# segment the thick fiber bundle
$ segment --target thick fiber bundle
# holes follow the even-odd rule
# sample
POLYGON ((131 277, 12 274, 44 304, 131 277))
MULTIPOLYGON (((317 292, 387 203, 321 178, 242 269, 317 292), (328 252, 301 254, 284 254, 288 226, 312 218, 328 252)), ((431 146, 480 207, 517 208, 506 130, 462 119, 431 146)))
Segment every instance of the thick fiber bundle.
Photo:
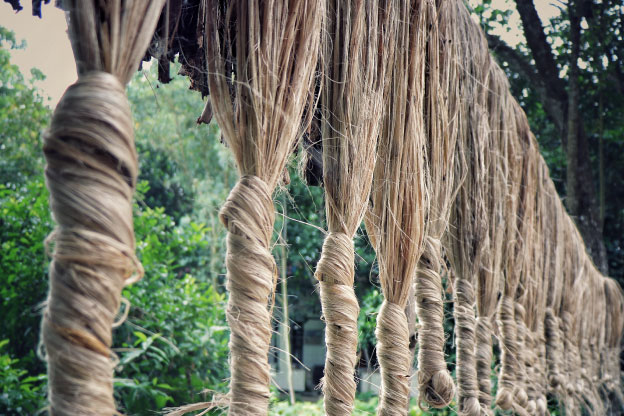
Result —
POLYGON ((505 251, 506 262, 504 287, 499 306, 498 317, 500 324, 502 350, 501 359, 501 369, 496 400, 496 404, 504 410, 513 409, 517 412, 522 413, 527 401, 527 397, 523 387, 517 385, 517 376, 520 366, 517 333, 515 318, 515 297, 522 271, 525 253, 523 239, 530 229, 528 221, 531 215, 533 205, 529 203, 528 185, 531 181, 532 173, 532 162, 529 158, 523 157, 529 150, 532 143, 529 137, 530 132, 526 117, 516 102, 511 97, 507 103, 506 111, 511 117, 505 125, 509 126, 507 154, 509 167, 508 184, 509 191, 506 200, 507 223, 505 227, 507 244, 505 251))
POLYGON ((463 28, 462 39, 474 47, 470 49, 473 59, 464 59, 462 94, 464 104, 458 114, 459 126, 458 130, 457 155, 455 162, 455 177, 461 184, 450 218, 447 248, 447 254, 454 272, 454 310, 457 357, 458 413, 464 415, 474 415, 487 414, 489 409, 482 408, 478 398, 478 383, 475 358, 475 287, 484 256, 488 256, 487 248, 489 242, 487 210, 485 195, 488 191, 486 178, 488 173, 487 158, 491 153, 489 146, 489 128, 486 107, 486 89, 490 66, 490 58, 485 40, 478 28, 471 21, 467 11, 462 8, 459 14, 461 28, 463 28))
POLYGON ((220 219, 228 231, 226 260, 229 297, 226 314, 230 329, 231 375, 229 405, 231 415, 266 415, 268 406, 270 377, 270 369, 267 356, 271 337, 271 301, 277 276, 275 262, 270 250, 274 222, 273 191, 284 172, 287 159, 301 132, 301 120, 316 67, 324 2, 319 0, 299 1, 230 1, 207 0, 205 8, 205 41, 208 83, 215 117, 234 156, 241 178, 232 190, 220 213, 220 219))
POLYGON ((426 213, 426 235, 422 255, 418 263, 415 286, 417 313, 419 321, 418 340, 418 378, 421 404, 426 403, 431 406, 440 408, 448 405, 454 396, 454 383, 448 372, 444 358, 443 293, 440 271, 442 266, 441 239, 447 227, 454 188, 453 171, 461 98, 458 79, 461 75, 458 57, 462 46, 458 40, 460 28, 455 24, 457 14, 460 9, 458 3, 450 1, 438 2, 437 9, 429 2, 425 2, 428 9, 427 19, 429 29, 426 58, 425 98, 426 154, 426 177, 429 196, 429 209, 426 213))
POLYGON ((371 205, 367 220, 367 229, 372 238, 378 258, 381 287, 385 298, 378 316, 376 333, 378 341, 377 353, 382 379, 381 393, 378 415, 402 415, 406 413, 409 400, 409 384, 411 369, 411 357, 409 346, 408 324, 405 309, 417 262, 421 254, 427 198, 423 174, 425 137, 423 124, 425 35, 427 2, 405 0, 398 2, 397 14, 402 17, 398 23, 396 42, 396 55, 386 99, 387 109, 382 125, 371 195, 371 205))
POLYGON ((483 195, 488 223, 487 235, 483 250, 487 250, 488 254, 482 256, 477 278, 477 319, 475 333, 476 337, 475 354, 477 377, 479 388, 478 398, 483 409, 490 410, 492 401, 491 392, 491 375, 493 320, 496 310, 499 288, 502 283, 503 249, 505 233, 505 197, 507 190, 507 161, 503 154, 504 139, 503 132, 506 127, 502 123, 505 119, 503 114, 508 84, 505 74, 491 58, 490 60, 487 94, 487 109, 489 116, 489 159, 487 163, 486 190, 483 195))
POLYGON ((395 33, 393 29, 398 18, 391 2, 379 5, 372 2, 334 0, 328 2, 326 24, 322 39, 323 63, 323 79, 320 102, 323 161, 323 180, 326 198, 326 210, 329 233, 326 237, 315 275, 320 283, 320 295, 326 328, 327 353, 322 387, 325 398, 325 412, 329 415, 348 415, 352 413, 356 386, 354 375, 358 339, 357 322, 359 308, 353 287, 354 277, 354 255, 353 238, 366 211, 371 187, 380 122, 383 112, 383 93, 386 82, 386 66, 392 63, 395 33))
POLYGON ((46 179, 50 194, 50 204, 57 227, 50 237, 54 242, 53 260, 50 269, 50 291, 43 316, 42 338, 48 364, 50 413, 56 415, 112 415, 117 413, 113 397, 112 327, 120 305, 122 287, 142 277, 142 269, 134 254, 135 246, 132 215, 132 201, 138 170, 131 113, 125 93, 125 84, 130 80, 149 44, 164 2, 114 1, 104 2, 83 0, 63 2, 70 14, 69 31, 79 76, 78 82, 68 88, 56 109, 49 129, 44 136, 44 151, 47 163, 46 179))
POLYGON ((566 214, 553 183, 549 180, 542 196, 543 201, 547 201, 547 211, 546 215, 550 220, 548 232, 545 236, 550 261, 545 265, 544 278, 546 282, 546 307, 544 319, 544 334, 546 347, 545 356, 550 391, 554 393, 560 391, 564 382, 564 376, 562 372, 562 336, 559 321, 559 313, 563 292, 562 271, 563 249, 557 242, 563 241, 563 225, 562 216, 566 214))

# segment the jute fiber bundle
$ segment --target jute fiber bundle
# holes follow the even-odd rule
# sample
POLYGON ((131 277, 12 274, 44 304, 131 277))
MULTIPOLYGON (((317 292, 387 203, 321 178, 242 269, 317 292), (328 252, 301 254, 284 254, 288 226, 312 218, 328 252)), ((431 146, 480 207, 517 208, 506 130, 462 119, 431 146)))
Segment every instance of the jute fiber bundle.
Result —
POLYGON ((50 414, 55 415, 112 415, 117 413, 113 397, 113 372, 115 361, 111 349, 114 321, 120 305, 122 287, 141 278, 143 271, 136 257, 132 213, 132 201, 138 170, 131 113, 125 92, 125 84, 130 80, 149 44, 164 2, 114 1, 104 2, 84 0, 63 2, 69 13, 69 33, 79 75, 78 81, 68 88, 55 110, 50 127, 44 137, 44 151, 46 159, 46 181, 50 194, 50 204, 57 227, 49 238, 54 242, 53 260, 50 269, 50 288, 42 323, 42 338, 48 364, 50 414))
POLYGON ((514 306, 517 338, 516 339, 518 350, 517 360, 519 365, 516 369, 515 402, 530 414, 535 414, 535 402, 530 402, 528 383, 528 364, 532 359, 527 340, 531 336, 528 332, 527 323, 530 319, 530 313, 536 300, 535 295, 532 291, 535 278, 535 264, 540 262, 535 256, 535 245, 537 241, 536 218, 536 198, 538 178, 537 171, 539 154, 535 138, 530 133, 526 136, 519 136, 520 140, 527 140, 524 149, 525 162, 522 183, 521 181, 520 217, 521 222, 518 226, 517 259, 519 266, 514 272, 519 274, 514 306))
POLYGON ((527 295, 525 306, 527 310, 528 341, 530 345, 531 359, 531 365, 528 370, 529 408, 535 408, 535 413, 539 415, 548 415, 546 392, 548 388, 545 349, 544 324, 547 299, 548 282, 545 271, 550 261, 550 254, 547 236, 551 235, 548 229, 550 222, 548 215, 549 200, 545 194, 550 179, 547 165, 537 151, 537 176, 535 200, 536 208, 535 238, 532 244, 534 258, 532 276, 530 280, 530 291, 527 295))
POLYGON ((483 409, 490 411, 492 402, 491 391, 491 376, 493 321, 496 311, 498 295, 502 282, 503 248, 505 233, 505 218, 504 205, 506 192, 507 160, 503 155, 505 142, 503 132, 506 127, 503 123, 504 102, 508 88, 506 76, 494 60, 490 59, 487 94, 487 99, 489 119, 489 160, 487 161, 486 190, 483 195, 488 223, 487 237, 483 249, 487 254, 482 256, 477 278, 477 314, 475 354, 477 377, 479 388, 479 401, 483 409))
POLYGON ((371 195, 371 206, 367 214, 367 230, 374 244, 379 264, 380 283, 385 298, 378 316, 376 333, 378 341, 377 353, 382 379, 381 393, 378 415, 404 415, 407 411, 411 371, 408 325, 405 308, 418 261, 422 250, 422 240, 424 236, 424 219, 427 201, 424 177, 424 156, 425 137, 423 121, 424 95, 424 68, 427 2, 403 0, 397 3, 397 15, 402 17, 398 22, 394 65, 390 74, 390 84, 386 95, 387 111, 384 117, 379 141, 371 195))
POLYGON ((433 2, 424 2, 427 11, 428 33, 426 55, 424 122, 426 127, 426 168, 425 175, 429 197, 429 204, 425 222, 426 230, 422 256, 418 262, 415 281, 416 311, 419 320, 418 339, 418 379, 420 404, 440 408, 447 406, 453 398, 455 390, 454 383, 447 369, 444 354, 445 335, 443 325, 443 291, 440 270, 442 266, 441 239, 447 227, 455 185, 453 178, 453 168, 461 99, 458 78, 462 75, 458 58, 462 46, 459 41, 459 28, 455 23, 460 5, 453 1, 440 1, 434 7, 433 2))
POLYGON ((274 1, 234 1, 225 3, 217 0, 207 0, 205 7, 205 41, 208 83, 215 117, 232 152, 241 177, 231 192, 220 213, 220 218, 227 230, 227 287, 229 294, 226 316, 231 330, 230 345, 231 378, 230 382, 229 413, 236 415, 266 415, 268 410, 270 375, 268 355, 272 331, 271 321, 272 303, 277 274, 275 261, 270 251, 274 220, 273 192, 284 172, 288 157, 301 133, 301 119, 312 83, 317 61, 324 2, 315 0, 290 2, 274 1))
POLYGON ((398 17, 391 1, 380 4, 372 2, 332 0, 328 2, 326 22, 322 43, 323 82, 321 93, 321 129, 323 160, 323 181, 325 190, 328 230, 315 275, 320 285, 320 296, 325 323, 327 352, 322 387, 324 395, 325 411, 327 415, 348 415, 352 413, 356 387, 354 376, 357 357, 358 332, 357 323, 359 308, 354 289, 354 253, 353 238, 367 209, 376 155, 376 148, 383 108, 384 87, 387 83, 386 66, 392 63, 396 21, 398 17))
POLYGON ((550 392, 557 394, 561 389, 564 382, 564 376, 562 372, 562 335, 560 330, 559 315, 563 289, 562 283, 562 269, 563 251, 561 245, 556 242, 563 241, 563 226, 562 217, 565 212, 553 183, 549 180, 542 198, 548 202, 548 211, 547 215, 550 220, 550 227, 549 232, 544 238, 548 242, 549 262, 546 266, 544 277, 547 282, 546 289, 546 307, 544 319, 544 333, 546 348, 545 355, 550 392))
POLYGON ((461 37, 466 43, 471 45, 470 52, 472 59, 464 59, 462 95, 462 106, 457 116, 459 121, 457 149, 455 161, 455 177, 461 184, 450 218, 446 252, 453 270, 454 308, 456 346, 456 370, 458 390, 458 414, 463 415, 477 416, 487 414, 490 409, 482 408, 478 398, 478 383, 475 356, 475 288, 479 274, 489 241, 487 208, 486 203, 488 163, 486 158, 490 156, 486 90, 490 66, 490 58, 485 39, 478 28, 471 23, 469 13, 463 7, 458 15, 463 32, 461 37))
POLYGON ((509 167, 507 204, 506 209, 506 235, 507 245, 505 249, 505 271, 504 288, 499 306, 498 317, 500 324, 502 350, 501 359, 501 369, 499 377, 499 386, 495 403, 504 410, 514 409, 517 413, 522 413, 527 401, 527 397, 523 387, 517 385, 517 376, 520 369, 518 338, 515 317, 515 297, 522 271, 525 254, 523 240, 529 229, 529 224, 525 221, 530 218, 532 207, 528 202, 527 184, 531 177, 531 159, 523 157, 531 146, 528 123, 518 104, 510 96, 506 106, 506 112, 510 117, 506 124, 508 128, 508 142, 507 154, 509 167))

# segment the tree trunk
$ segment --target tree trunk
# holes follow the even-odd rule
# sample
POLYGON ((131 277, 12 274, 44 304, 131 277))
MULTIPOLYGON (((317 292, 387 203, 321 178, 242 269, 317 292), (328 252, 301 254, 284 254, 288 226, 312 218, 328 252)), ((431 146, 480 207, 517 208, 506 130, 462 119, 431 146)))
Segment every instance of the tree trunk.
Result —
POLYGON ((600 223, 600 210, 597 202, 589 156, 589 147, 579 109, 580 99, 578 58, 580 53, 580 19, 575 1, 570 1, 569 6, 571 53, 569 65, 567 130, 566 151, 567 164, 566 175, 566 203, 569 213, 574 219, 583 237, 589 254, 600 271, 608 274, 608 267, 605 248, 600 223))

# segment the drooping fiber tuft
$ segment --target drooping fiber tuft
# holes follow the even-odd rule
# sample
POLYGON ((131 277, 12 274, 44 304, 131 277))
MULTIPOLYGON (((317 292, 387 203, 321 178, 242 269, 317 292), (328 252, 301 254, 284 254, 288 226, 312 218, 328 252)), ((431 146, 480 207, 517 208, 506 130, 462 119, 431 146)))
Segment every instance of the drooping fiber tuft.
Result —
POLYGON ((367 216, 366 226, 377 255, 380 282, 385 299, 378 316, 376 333, 378 338, 377 355, 379 361, 382 381, 380 402, 378 410, 379 415, 403 415, 407 411, 411 373, 408 326, 405 308, 419 257, 421 253, 424 234, 424 217, 427 207, 426 189, 423 176, 425 136, 423 121, 424 95, 424 81, 427 1, 402 0, 397 3, 397 16, 401 16, 397 23, 396 52, 390 74, 389 86, 385 97, 387 109, 383 119, 379 141, 371 195, 371 206, 367 216))
POLYGON ((236 162, 241 178, 230 194, 220 213, 220 220, 228 230, 226 262, 229 297, 226 315, 231 330, 230 343, 231 380, 229 413, 235 415, 265 415, 268 410, 270 374, 268 355, 271 337, 272 302, 277 275, 275 262, 270 250, 274 219, 272 193, 283 175, 288 157, 302 132, 301 119, 309 96, 317 61, 324 2, 319 0, 293 2, 271 1, 238 1, 226 2, 207 0, 204 11, 207 75, 214 115, 236 162))
POLYGON ((124 86, 131 78, 146 50, 155 28, 164 0, 149 2, 103 2, 86 0, 63 2, 69 13, 69 31, 79 76, 78 81, 68 88, 55 110, 50 127, 44 136, 44 151, 46 159, 46 183, 50 193, 50 205, 57 227, 49 238, 54 241, 53 259, 50 268, 50 291, 43 314, 42 339, 48 365, 49 410, 52 415, 117 415, 113 394, 112 328, 120 305, 123 287, 141 278, 143 270, 134 253, 135 247, 132 213, 132 200, 138 173, 138 164, 134 141, 132 117, 124 86))
POLYGON ((320 123, 323 157, 323 181, 325 189, 327 220, 329 232, 325 240, 315 276, 319 280, 321 301, 326 328, 327 354, 325 364, 325 375, 322 382, 326 415, 348 415, 352 413, 356 387, 354 376, 358 338, 357 323, 359 309, 353 286, 354 276, 354 254, 353 239, 367 208, 375 162, 377 142, 383 109, 384 88, 387 83, 386 68, 392 61, 397 16, 392 2, 379 4, 359 1, 329 1, 327 9, 326 27, 323 33, 322 47, 323 55, 323 78, 320 102, 320 123))

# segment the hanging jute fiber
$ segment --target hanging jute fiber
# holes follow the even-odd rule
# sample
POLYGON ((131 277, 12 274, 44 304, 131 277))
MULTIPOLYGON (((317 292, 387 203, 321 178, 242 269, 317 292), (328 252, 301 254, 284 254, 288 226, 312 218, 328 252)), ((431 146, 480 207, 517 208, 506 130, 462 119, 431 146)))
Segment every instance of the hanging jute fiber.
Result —
POLYGON ((424 0, 420 10, 426 11, 425 21, 428 28, 425 59, 425 117, 425 171, 417 175, 424 178, 429 197, 425 223, 426 230, 423 240, 423 253, 418 262, 415 281, 416 311, 419 320, 418 337, 418 371, 419 401, 421 406, 446 407, 453 398, 455 390, 454 383, 447 369, 444 353, 445 336, 443 327, 444 313, 442 279, 440 273, 442 266, 441 239, 447 226, 454 189, 453 170, 461 97, 457 79, 461 76, 460 63, 457 57, 462 46, 458 39, 458 27, 455 22, 458 9, 456 3, 443 1, 437 4, 424 0))
POLYGON ((114 321, 120 305, 122 288, 142 277, 142 269, 136 257, 132 213, 132 201, 138 170, 131 113, 125 92, 125 85, 136 70, 151 40, 164 0, 149 2, 116 1, 104 2, 84 0, 63 2, 69 13, 69 33, 79 76, 78 81, 68 88, 55 110, 50 127, 44 136, 44 151, 46 159, 46 183, 50 193, 50 205, 57 227, 49 238, 54 247, 52 263, 50 267, 50 290, 42 320, 42 339, 48 366, 49 410, 52 415, 117 415, 113 394, 113 372, 115 361, 111 349, 114 321))
POLYGON ((229 345, 231 370, 229 401, 229 413, 233 415, 266 415, 268 410, 270 375, 268 355, 272 331, 271 319, 273 298, 277 275, 275 260, 271 254, 271 243, 274 221, 273 191, 284 174, 288 157, 302 132, 301 119, 311 88, 317 60, 324 2, 319 0, 291 2, 273 1, 227 1, 207 0, 204 8, 207 75, 214 115, 233 155, 241 177, 232 190, 220 213, 220 218, 227 230, 227 287, 229 294, 226 316, 231 332, 229 345))
POLYGON ((505 75, 491 58, 488 79, 487 100, 489 119, 489 133, 488 137, 489 155, 489 160, 486 164, 486 190, 483 194, 488 225, 487 235, 484 243, 484 253, 481 258, 481 265, 478 271, 477 282, 477 314, 475 355, 477 376, 479 388, 478 394, 482 409, 491 413, 492 398, 491 393, 493 320, 495 315, 499 292, 502 282, 503 250, 505 232, 504 205, 506 192, 507 160, 503 156, 503 116, 503 105, 504 93, 508 87, 505 75))
POLYGON ((378 411, 379 415, 405 415, 408 409, 412 360, 409 348, 408 324, 405 309, 419 256, 421 252, 427 199, 423 175, 425 135, 423 125, 424 90, 423 86, 425 49, 426 2, 405 0, 398 2, 397 11, 398 23, 394 64, 390 73, 390 83, 386 96, 387 110, 383 119, 374 174, 370 208, 366 224, 375 248, 379 265, 379 276, 384 299, 377 320, 377 355, 380 367, 382 383, 378 411))
MULTIPOLYGON (((487 45, 478 28, 468 23, 470 16, 465 8, 461 8, 458 13, 461 31, 463 41, 471 45, 470 52, 472 59, 463 59, 462 104, 457 116, 459 122, 457 147, 455 162, 455 179, 459 181, 459 189, 451 213, 445 247, 453 271, 454 309, 456 349, 456 370, 458 393, 458 414, 476 416, 487 414, 488 409, 482 407, 478 399, 478 383, 475 358, 475 332, 476 326, 475 307, 475 287, 484 257, 488 256, 487 247, 489 243, 487 210, 485 196, 487 190, 487 157, 491 155, 489 147, 489 126, 486 108, 486 89, 490 65, 490 59, 487 45)), ((467 48, 463 48, 463 54, 468 53, 467 48)))
POLYGON ((394 29, 398 17, 391 2, 375 3, 371 2, 334 0, 328 2, 326 22, 322 37, 323 77, 320 102, 323 174, 328 229, 315 275, 319 282, 321 303, 326 329, 325 339, 327 348, 322 386, 326 415, 351 415, 356 391, 354 373, 357 360, 358 329, 357 324, 359 309, 353 286, 354 280, 354 253, 353 238, 367 209, 375 162, 377 141, 383 109, 384 87, 387 83, 386 66, 392 62, 395 33, 394 29))
MULTIPOLYGON (((615 414, 624 406, 621 384, 620 356, 624 319, 624 296, 617 282, 600 274, 592 262, 572 218, 566 213, 521 107, 511 94, 505 74, 489 54, 482 29, 471 18, 462 0, 403 0, 367 2, 361 0, 243 1, 202 0, 198 6, 198 69, 187 69, 193 85, 211 96, 203 120, 212 110, 241 175, 219 216, 227 231, 227 320, 230 327, 230 393, 223 400, 231 415, 268 415, 270 376, 268 357, 272 332, 272 312, 277 271, 271 251, 274 222, 273 192, 286 177, 289 156, 314 117, 314 132, 307 136, 314 143, 316 179, 325 185, 328 232, 316 271, 326 329, 327 354, 323 387, 327 415, 350 415, 354 410, 358 302, 354 293, 354 237, 363 217, 376 254, 384 300, 377 320, 377 353, 382 382, 378 415, 408 415, 412 359, 408 303, 416 302, 419 400, 421 407, 447 407, 456 395, 445 357, 443 274, 452 286, 457 356, 458 414, 467 415, 492 414, 492 367, 500 369, 495 405, 520 415, 548 415, 547 395, 560 403, 567 416, 615 414), (492 363, 493 336, 501 352, 500 362, 492 363)), ((70 13, 69 30, 80 78, 61 99, 45 137, 46 175, 53 214, 58 226, 50 238, 54 246, 50 277, 50 291, 43 317, 42 340, 48 363, 50 412, 55 415, 117 415, 113 394, 112 333, 124 286, 142 277, 142 269, 134 254, 132 199, 138 168, 130 110, 124 90, 150 42, 163 42, 154 32, 164 1, 63 1, 70 13)), ((214 408, 217 402, 191 404, 174 410, 173 415, 214 408)), ((161 17, 170 26, 169 5, 161 17)))

